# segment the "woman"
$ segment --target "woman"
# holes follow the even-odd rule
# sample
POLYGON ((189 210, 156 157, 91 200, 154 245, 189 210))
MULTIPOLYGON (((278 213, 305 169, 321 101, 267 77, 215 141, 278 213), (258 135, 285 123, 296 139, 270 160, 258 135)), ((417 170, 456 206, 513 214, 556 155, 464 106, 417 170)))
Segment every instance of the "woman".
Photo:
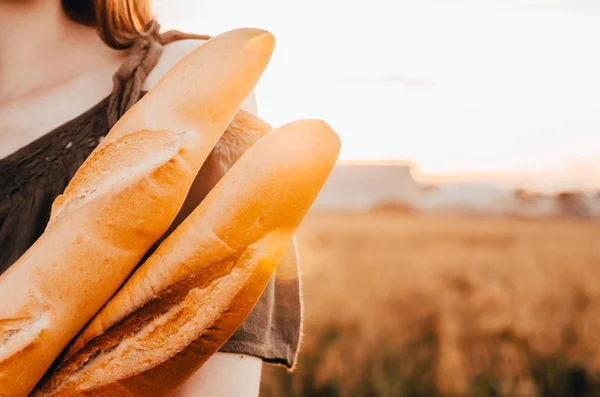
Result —
MULTIPOLYGON (((63 191, 73 174, 119 117, 159 80, 162 75, 184 55, 201 45, 203 37, 185 35, 175 32, 159 36, 158 25, 152 19, 149 0, 15 0, 0 0, 0 274, 13 264, 34 242, 44 230, 53 200, 63 191)), ((250 316, 234 336, 179 391, 179 396, 258 396, 262 360, 293 367, 298 345, 300 321, 300 302, 295 257, 292 253, 285 264, 285 281, 274 278, 250 316)), ((193 208, 202 194, 200 185, 194 183, 184 208, 193 208)), ((242 107, 256 113, 255 98, 251 95, 242 107)))

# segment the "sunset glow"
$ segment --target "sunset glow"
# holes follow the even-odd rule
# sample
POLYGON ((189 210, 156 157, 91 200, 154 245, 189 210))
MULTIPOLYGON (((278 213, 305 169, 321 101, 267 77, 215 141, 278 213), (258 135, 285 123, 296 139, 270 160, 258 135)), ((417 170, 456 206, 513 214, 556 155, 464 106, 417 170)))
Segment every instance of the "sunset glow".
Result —
POLYGON ((541 173, 549 177, 574 178, 591 186, 590 176, 600 170, 600 60, 597 44, 600 33, 600 8, 589 2, 533 1, 526 7, 515 2, 475 1, 402 1, 374 0, 367 3, 311 0, 292 3, 273 0, 173 1, 156 1, 158 15, 164 27, 209 34, 215 34, 238 26, 253 26, 270 30, 278 40, 275 54, 256 90, 260 116, 275 126, 297 118, 324 118, 343 137, 342 160, 410 159, 425 173, 541 173))

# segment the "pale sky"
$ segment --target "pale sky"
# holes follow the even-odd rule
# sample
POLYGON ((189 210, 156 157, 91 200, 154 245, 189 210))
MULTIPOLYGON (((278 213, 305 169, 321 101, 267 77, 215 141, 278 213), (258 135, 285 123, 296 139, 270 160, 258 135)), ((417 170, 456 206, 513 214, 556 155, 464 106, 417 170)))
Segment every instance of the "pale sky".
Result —
POLYGON ((155 0, 155 8, 163 27, 214 35, 236 27, 249 26, 267 29, 275 35, 277 43, 273 58, 256 89, 260 116, 275 126, 300 118, 323 118, 342 136, 341 160, 411 159, 426 173, 539 171, 568 172, 579 178, 583 170, 600 169, 600 2, 577 0, 411 0, 327 0, 155 0))

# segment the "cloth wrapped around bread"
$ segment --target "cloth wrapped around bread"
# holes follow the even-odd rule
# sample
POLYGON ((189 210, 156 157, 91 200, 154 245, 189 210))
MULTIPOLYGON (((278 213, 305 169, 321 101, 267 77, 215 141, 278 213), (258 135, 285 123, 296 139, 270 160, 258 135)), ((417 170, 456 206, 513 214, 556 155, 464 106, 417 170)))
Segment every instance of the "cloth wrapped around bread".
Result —
POLYGON ((265 69, 275 44, 271 34, 257 29, 237 29, 212 38, 173 67, 153 89, 123 116, 75 175, 64 192, 55 202, 47 228, 40 238, 0 279, 0 396, 72 396, 76 395, 125 396, 169 395, 227 341, 254 307, 296 230, 331 171, 339 152, 339 138, 324 122, 314 120, 294 121, 271 132, 269 125, 238 109, 265 69), (200 169, 225 169, 234 164, 200 204, 134 272, 137 263, 173 223, 200 169), (219 156, 220 144, 233 154, 226 159, 219 156))

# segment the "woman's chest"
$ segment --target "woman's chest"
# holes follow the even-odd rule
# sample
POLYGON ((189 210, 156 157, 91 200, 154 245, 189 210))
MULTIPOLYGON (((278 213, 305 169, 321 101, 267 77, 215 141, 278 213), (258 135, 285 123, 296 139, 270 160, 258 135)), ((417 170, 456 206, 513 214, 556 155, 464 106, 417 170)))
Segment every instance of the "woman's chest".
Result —
POLYGON ((24 147, 52 131, 80 117, 91 110, 110 95, 112 88, 112 73, 115 69, 111 68, 105 72, 90 74, 74 79, 66 84, 10 103, 6 103, 0 107, 0 160, 24 147))

